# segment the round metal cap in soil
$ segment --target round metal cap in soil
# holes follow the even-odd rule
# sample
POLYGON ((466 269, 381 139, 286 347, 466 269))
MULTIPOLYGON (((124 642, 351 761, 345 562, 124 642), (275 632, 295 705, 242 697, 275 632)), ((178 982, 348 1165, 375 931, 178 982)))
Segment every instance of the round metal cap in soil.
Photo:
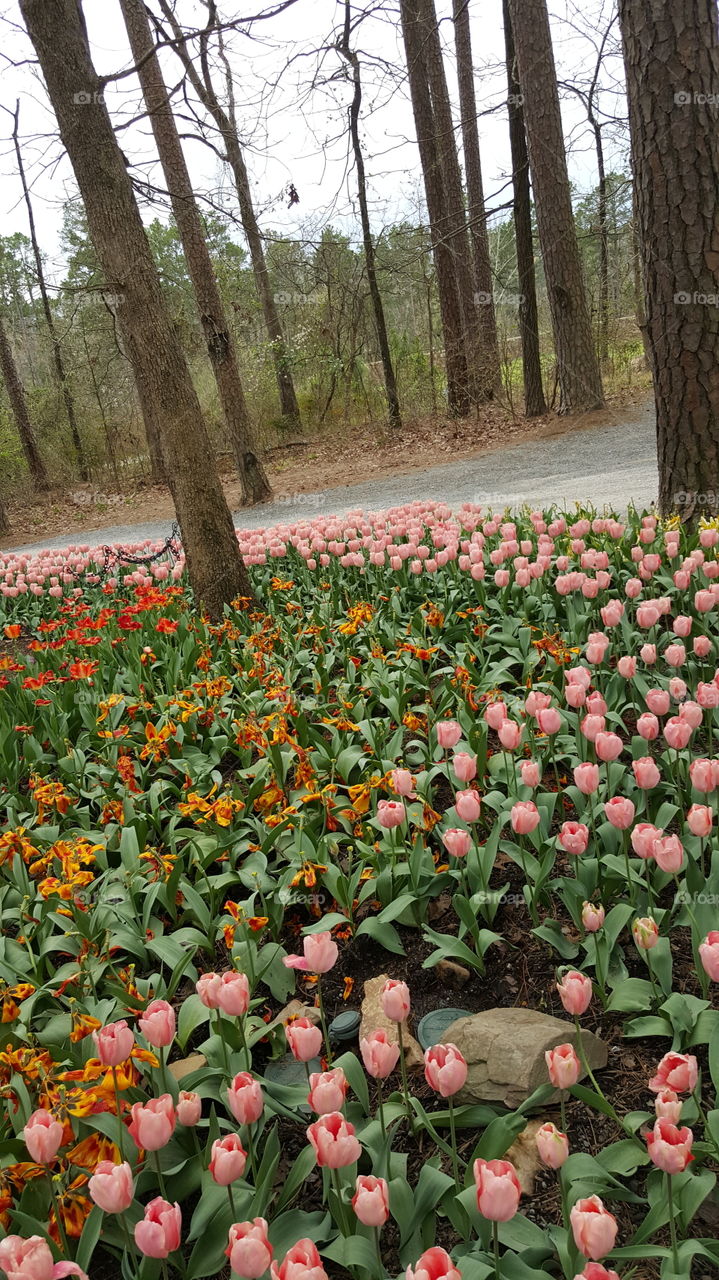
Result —
MULTIPOLYGON (((304 1063, 296 1060, 291 1054, 287 1054, 275 1061, 269 1063, 265 1070, 264 1075, 268 1081, 288 1086, 307 1085, 307 1074, 304 1063)), ((322 1066, 318 1057, 307 1063, 310 1073, 317 1073, 322 1071, 322 1066)))
POLYGON ((360 1012, 352 1010, 347 1010, 334 1017, 328 1028, 329 1036, 333 1041, 344 1042, 353 1039, 359 1030, 361 1022, 360 1012))
POLYGON ((417 1036, 421 1047, 425 1050, 438 1043, 442 1043, 444 1033, 449 1025, 458 1019, 470 1015, 469 1011, 455 1008, 440 1008, 427 1013, 420 1021, 417 1028, 417 1036))

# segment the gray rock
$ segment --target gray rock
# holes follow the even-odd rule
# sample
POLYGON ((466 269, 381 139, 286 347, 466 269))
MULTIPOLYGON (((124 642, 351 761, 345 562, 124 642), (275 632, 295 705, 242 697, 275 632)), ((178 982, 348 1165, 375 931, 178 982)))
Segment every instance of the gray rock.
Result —
MULTIPOLYGON (((443 1038, 445 1043, 455 1043, 467 1060, 469 1069, 467 1081, 457 1100, 462 1102, 499 1101, 514 1110, 540 1086, 549 1082, 544 1052, 567 1042, 575 1043, 574 1024, 531 1009, 515 1007, 493 1009, 459 1019, 448 1027, 443 1038)), ((590 1031, 582 1030, 582 1047, 592 1070, 603 1068, 607 1064, 608 1050, 606 1044, 590 1031)))

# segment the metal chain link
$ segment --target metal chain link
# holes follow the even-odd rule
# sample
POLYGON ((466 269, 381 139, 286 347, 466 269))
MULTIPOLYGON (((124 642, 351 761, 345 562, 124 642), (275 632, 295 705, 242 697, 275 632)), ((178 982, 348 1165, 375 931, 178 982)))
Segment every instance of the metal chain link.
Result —
POLYGON ((179 524, 175 521, 168 536, 157 552, 145 555, 134 555, 120 547, 113 547, 109 545, 102 545, 103 565, 92 570, 87 567, 81 571, 70 569, 66 571, 78 582, 84 582, 89 586, 97 585, 113 574, 121 565, 148 566, 167 556, 170 567, 174 567, 180 555, 182 547, 179 524))

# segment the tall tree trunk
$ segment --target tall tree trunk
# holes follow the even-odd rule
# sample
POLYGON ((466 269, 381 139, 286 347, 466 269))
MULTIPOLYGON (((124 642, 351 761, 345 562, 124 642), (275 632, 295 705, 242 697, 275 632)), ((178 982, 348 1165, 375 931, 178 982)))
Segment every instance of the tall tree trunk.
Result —
MULTIPOLYGON (((228 109, 224 108, 217 96, 211 74, 207 44, 209 34, 219 26, 214 0, 207 2, 208 21, 201 43, 201 76, 198 71, 183 39, 182 30, 168 0, 159 0, 162 11, 173 31, 175 51, 181 60, 191 83, 205 109, 212 118, 222 138, 227 160, 234 178, 242 225, 248 245, 255 283, 262 310, 273 359, 282 415, 289 426, 299 426, 301 418, 283 332, 267 267, 262 239, 253 204, 249 178, 239 138, 231 96, 228 109)), ((231 76, 228 86, 231 95, 231 76)))
POLYGON ((212 454, 208 432, 183 353, 167 311, 158 274, 140 216, 129 174, 102 96, 101 83, 91 59, 83 17, 77 0, 21 0, 21 11, 44 77, 61 135, 86 208, 89 230, 107 284, 124 299, 118 314, 125 344, 144 402, 151 403, 161 435, 168 479, 180 525, 189 574, 196 596, 214 618, 222 615, 223 606, 238 596, 251 596, 249 582, 212 454))
POLYGON ((661 6, 654 0, 620 0, 619 12, 627 80, 632 155, 645 293, 646 320, 656 400, 660 512, 678 512, 684 522, 719 513, 719 379, 717 375, 717 351, 719 344, 719 212, 716 199, 719 188, 719 15, 716 0, 676 0, 661 6))
POLYGON ((357 174, 358 198, 362 230, 365 264, 383 373, 390 426, 401 428, 401 414, 394 368, 392 361, 382 299, 377 279, 375 253, 368 212, 365 170, 359 132, 359 120, 362 97, 361 76, 358 56, 350 47, 350 1, 346 0, 343 41, 337 48, 350 66, 354 91, 349 110, 350 132, 357 174))
POLYGON ((170 197, 196 299, 208 351, 241 482, 243 505, 267 501, 272 491, 252 440, 252 429, 230 329, 227 322, 181 144, 153 41, 148 18, 143 0, 119 0, 170 197))
POLYGON ((527 417, 544 415, 547 411, 543 388, 539 334, 528 153, 521 93, 517 77, 513 33, 507 0, 503 0, 503 8, 508 84, 508 112, 514 200, 513 211, 518 280, 520 293, 518 309, 522 351, 525 412, 527 417))
POLYGON ((15 361, 10 342, 2 317, 0 317, 0 369, 10 404, 11 410, 28 468, 35 488, 39 491, 49 491, 50 481, 39 449, 35 432, 30 418, 23 386, 15 361))
POLYGON ((533 191, 556 351, 560 397, 560 412, 569 413, 597 409, 604 404, 600 370, 595 350, 573 214, 555 68, 546 0, 508 0, 515 46, 518 77, 523 99, 533 191))
POLYGON ((600 362, 606 360, 609 354, 609 241, 607 183, 601 125, 594 116, 591 121, 594 134, 598 174, 598 210, 599 256, 598 342, 600 362))
POLYGON ((43 310, 51 342, 56 376, 62 395, 81 479, 85 481, 89 479, 89 471, 77 422, 73 395, 66 373, 61 345, 55 328, 54 319, 47 291, 41 254, 37 237, 32 203, 27 183, 19 138, 19 113, 20 105, 18 100, 14 114, 13 140, 28 219, 31 240, 43 310))
POLYGON ((429 217, 444 343, 448 403, 451 414, 460 416, 468 413, 470 406, 470 372, 462 303, 454 256, 448 232, 447 205, 444 177, 437 142, 437 131, 425 60, 424 26, 418 0, 401 0, 400 8, 411 98, 429 217))
POLYGON ((469 0, 453 0, 453 14, 463 148, 474 275, 475 299, 477 306, 480 347, 479 391, 484 398, 492 397, 501 384, 501 373, 493 290, 493 282, 483 187, 469 15, 469 0))
POLYGON ((0 536, 6 535, 11 531, 11 527, 5 499, 3 494, 0 494, 0 536))

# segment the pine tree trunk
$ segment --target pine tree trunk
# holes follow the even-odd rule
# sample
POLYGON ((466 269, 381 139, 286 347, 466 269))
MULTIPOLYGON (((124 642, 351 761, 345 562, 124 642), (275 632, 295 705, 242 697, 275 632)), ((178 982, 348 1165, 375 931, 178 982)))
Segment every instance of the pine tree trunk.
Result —
POLYGON ((10 533, 11 527, 7 507, 5 502, 4 495, 0 495, 0 536, 10 533))
POLYGON ((599 241, 599 287, 598 320, 599 356, 601 362, 607 360, 609 353, 609 245, 607 183, 601 127, 597 119, 592 119, 592 126, 594 131, 598 173, 598 219, 599 241))
POLYGON ((390 426, 400 429, 402 424, 397 385, 391 355, 382 299, 377 279, 375 253, 370 224, 367 200, 365 168, 359 133, 359 121, 362 97, 360 65, 356 53, 351 50, 349 40, 350 4, 346 1, 344 39, 339 50, 350 66, 354 91, 349 110, 350 131, 357 176, 358 198, 362 228, 365 265, 383 373, 390 426))
POLYGON ((508 0, 526 125, 529 157, 537 221, 556 351, 560 397, 560 413, 574 413, 601 408, 604 402, 599 366, 596 354, 573 215, 557 83, 546 0, 508 0))
POLYGON ((169 483, 179 521, 190 580, 197 597, 213 618, 221 617, 223 606, 238 596, 251 596, 249 582, 213 457, 207 429, 183 353, 167 311, 158 274, 140 216, 129 175, 101 93, 101 84, 91 60, 82 14, 76 0, 21 0, 22 15, 40 64, 65 147, 85 205, 89 230, 104 276, 123 300, 118 310, 125 347, 145 403, 151 403, 161 435, 169 483))
POLYGON ((507 0, 503 0, 503 6, 508 85, 508 112, 514 200, 513 209, 518 280, 520 294, 518 309, 522 351, 525 412, 527 417, 544 415, 547 411, 543 388, 539 335, 529 170, 529 164, 522 99, 517 77, 513 35, 507 0))
POLYGON ((48 491, 51 486, 38 445, 36 435, 29 414, 24 390, 15 361, 8 335, 0 316, 0 370, 10 404, 11 410, 22 448, 34 487, 39 491, 48 491))
POLYGON ((119 0, 172 205, 196 299, 206 343, 242 486, 242 502, 249 505, 268 500, 272 491, 252 440, 252 430, 232 336, 225 314, 181 144, 153 41, 143 0, 119 0))
POLYGON ((54 319, 47 291, 41 254, 37 237, 31 197, 27 183, 19 137, 19 101, 14 112, 13 140, 28 218, 30 234, 44 316, 50 337, 57 380, 60 388, 78 465, 79 475, 83 481, 89 480, 89 471, 78 426, 73 395, 66 373, 61 345, 55 328, 54 319))
POLYGON ((475 299, 478 317, 480 354, 479 387, 481 397, 491 398, 502 383, 493 292, 493 283, 482 176, 469 13, 469 0, 453 0, 453 10, 458 84, 472 256, 474 272, 475 299))
POLYGON ((273 359, 282 415, 287 426, 301 426, 301 417, 293 380, 288 360, 285 340, 267 267, 262 239, 253 204, 249 178, 235 122, 231 113, 223 107, 214 89, 207 52, 207 35, 215 23, 216 17, 214 5, 208 5, 210 15, 201 50, 202 77, 198 72, 182 38, 182 30, 167 0, 159 0, 163 14, 172 27, 176 53, 180 58, 190 81, 205 109, 212 118, 222 138, 227 160, 233 174, 243 230, 248 244, 255 283, 262 310, 273 359))
POLYGON ((454 256, 450 244, 444 177, 437 144, 437 130, 429 87, 424 48, 424 30, 418 0, 401 0, 400 8, 411 98, 429 217, 444 343, 448 404, 451 413, 458 416, 468 414, 471 402, 469 377, 470 373, 462 304, 454 256))
POLYGON ((654 0, 620 0, 619 9, 627 82, 632 155, 645 293, 645 308, 656 403, 659 476, 659 505, 662 515, 677 511, 685 522, 719 513, 719 378, 716 371, 719 342, 719 220, 716 202, 719 185, 719 17, 716 0, 676 0, 661 6, 654 0))

